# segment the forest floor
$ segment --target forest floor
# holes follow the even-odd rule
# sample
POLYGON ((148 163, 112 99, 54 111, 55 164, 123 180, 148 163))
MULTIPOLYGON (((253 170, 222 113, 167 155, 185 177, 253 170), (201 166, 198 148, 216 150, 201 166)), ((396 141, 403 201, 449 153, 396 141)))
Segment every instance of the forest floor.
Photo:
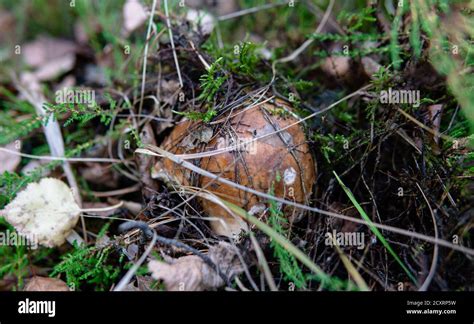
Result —
POLYGON ((473 2, 439 0, 389 1, 205 1, 0 0, 0 211, 0 290, 255 290, 411 290, 458 291, 473 290, 474 178, 474 99, 473 2), (14 241, 16 233, 30 235, 37 230, 48 233, 24 245, 14 241), (52 234, 56 225, 66 237, 54 241, 52 234), (66 186, 52 182, 40 182, 46 178, 60 179, 66 186), (216 225, 227 219, 233 230, 216 225), (73 196, 70 204, 58 199, 73 196), (32 217, 30 228, 21 222, 32 217), (66 225, 65 216, 75 220, 66 225))

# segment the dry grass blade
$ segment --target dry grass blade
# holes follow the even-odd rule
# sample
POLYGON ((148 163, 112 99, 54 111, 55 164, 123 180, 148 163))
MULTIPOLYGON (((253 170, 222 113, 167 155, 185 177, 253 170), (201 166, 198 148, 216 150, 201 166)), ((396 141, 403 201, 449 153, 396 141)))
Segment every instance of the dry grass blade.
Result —
POLYGON ((263 252, 253 232, 250 232, 250 237, 253 245, 260 265, 262 269, 265 276, 265 278, 271 291, 278 291, 278 289, 276 285, 272 274, 267 261, 263 252))
POLYGON ((368 286, 365 281, 357 270, 353 265, 349 259, 344 253, 339 246, 335 238, 331 236, 331 238, 333 242, 333 246, 336 250, 341 260, 346 268, 348 272, 355 282, 361 291, 368 291, 370 290, 368 286))
POLYGON ((166 20, 167 27, 169 31, 169 36, 173 52, 173 56, 175 63, 180 86, 182 89, 183 85, 183 82, 180 69, 179 62, 177 57, 176 50, 173 37, 173 33, 169 17, 168 6, 168 0, 164 0, 164 6, 165 10, 166 20))
MULTIPOLYGON (((435 274, 437 266, 439 253, 439 248, 437 244, 435 244, 433 254, 432 262, 431 264, 429 273, 425 280, 419 289, 421 291, 426 291, 431 283, 435 274)), ((435 215, 424 192, 417 182, 417 184, 416 185, 422 194, 424 199, 426 202, 430 212, 433 222, 435 237, 436 238, 438 238, 438 228, 435 215)))

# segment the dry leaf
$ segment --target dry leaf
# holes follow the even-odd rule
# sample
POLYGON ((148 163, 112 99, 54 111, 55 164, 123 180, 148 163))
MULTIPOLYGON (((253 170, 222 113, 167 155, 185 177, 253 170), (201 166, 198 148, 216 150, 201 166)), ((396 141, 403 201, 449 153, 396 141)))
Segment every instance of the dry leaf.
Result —
POLYGON ((39 172, 40 176, 40 177, 44 177, 48 176, 51 172, 49 169, 45 168, 42 167, 50 162, 49 161, 45 159, 46 160, 32 160, 25 165, 21 170, 21 173, 28 175, 34 172, 39 172))
POLYGON ((322 62, 321 68, 325 73, 337 79, 343 79, 347 77, 350 71, 350 66, 351 58, 344 56, 330 56, 326 58, 322 62))
POLYGON ((351 69, 352 59, 347 56, 342 56, 340 55, 344 50, 341 44, 336 43, 329 46, 330 55, 322 60, 321 69, 327 75, 336 80, 344 81, 350 78, 351 74, 351 69))
POLYGON ((53 38, 44 36, 40 36, 35 40, 24 45, 23 48, 23 58, 28 65, 35 68, 39 68, 48 63, 53 62, 60 58, 61 58, 70 54, 74 54, 76 49, 76 45, 71 41, 53 38))
POLYGON ((186 6, 195 9, 204 9, 212 12, 219 16, 226 15, 238 11, 238 2, 235 0, 186 0, 186 6))
MULTIPOLYGON (((21 157, 18 155, 2 151, 0 151, 0 174, 1 174, 7 171, 12 172, 16 170, 21 161, 21 157)), ((20 151, 21 143, 19 142, 13 142, 6 145, 5 148, 14 151, 18 152, 20 151)))
POLYGON ((137 0, 127 0, 123 8, 124 26, 125 33, 128 34, 132 32, 136 29, 143 25, 147 19, 147 15, 145 9, 141 3, 137 0))
POLYGON ((371 78, 375 78, 375 74, 379 71, 382 66, 373 59, 369 57, 363 57, 361 60, 361 61, 365 74, 371 78))
POLYGON ((124 291, 152 291, 157 290, 153 288, 155 281, 151 276, 136 276, 136 282, 132 283, 130 283, 125 287, 124 291))
POLYGON ((44 178, 38 183, 30 183, 24 190, 20 192, 12 202, 6 206, 4 210, 0 211, 0 215, 4 217, 17 230, 19 234, 31 241, 49 247, 59 246, 64 243, 66 239, 78 221, 81 210, 75 201, 72 190, 62 181, 52 178, 44 178))
POLYGON ((27 284, 24 288, 24 291, 70 291, 70 290, 66 283, 60 279, 44 277, 36 276, 29 280, 27 284))
MULTIPOLYGON (((441 124, 441 118, 443 110, 444 105, 442 104, 436 104, 428 106, 428 117, 431 123, 431 125, 432 129, 439 133, 441 124)), ((439 135, 433 135, 434 140, 438 145, 439 141, 439 135)))
POLYGON ((175 80, 163 80, 160 84, 160 100, 163 101, 171 106, 174 106, 178 97, 179 92, 180 88, 179 82, 175 80))
MULTIPOLYGON (((154 279, 163 280, 165 286, 168 291, 195 291, 214 290, 224 285, 224 281, 219 274, 199 257, 194 255, 177 258, 173 260, 171 264, 154 260, 149 262, 148 267, 154 279)), ((236 247, 226 242, 220 242, 219 244, 210 248, 207 256, 220 268, 221 272, 230 279, 243 272, 243 267, 238 256, 238 251, 236 247)))
POLYGON ((87 167, 81 168, 81 176, 90 183, 103 185, 107 187, 113 188, 118 185, 118 178, 117 176, 110 167, 103 165, 105 164, 91 162, 86 164, 87 167))
POLYGON ((70 71, 74 67, 75 61, 75 54, 71 53, 64 56, 60 57, 53 61, 46 63, 36 70, 35 75, 39 81, 47 81, 55 79, 64 73, 70 71))
POLYGON ((52 80, 58 77, 62 74, 69 71, 74 67, 76 59, 76 45, 71 41, 42 36, 40 36, 34 41, 24 45, 23 54, 23 58, 25 62, 36 70, 31 73, 37 81, 47 81, 52 80))

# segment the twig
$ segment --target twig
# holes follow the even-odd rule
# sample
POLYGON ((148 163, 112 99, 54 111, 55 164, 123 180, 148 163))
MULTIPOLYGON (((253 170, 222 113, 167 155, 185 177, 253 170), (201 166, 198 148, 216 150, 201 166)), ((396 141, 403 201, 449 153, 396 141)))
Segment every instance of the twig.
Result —
POLYGON ((204 66, 207 72, 208 71, 209 71, 211 67, 210 66, 207 62, 197 50, 194 44, 190 39, 189 41, 191 47, 198 57, 201 62, 204 66))
POLYGON ((142 185, 138 184, 125 188, 108 191, 90 191, 91 194, 96 197, 106 197, 122 195, 140 190, 141 186, 142 185))
POLYGON ((152 239, 149 245, 138 261, 130 268, 114 289, 114 291, 123 291, 129 283, 131 279, 136 272, 146 259, 151 252, 157 240, 157 235, 155 231, 153 229, 152 234, 152 239))
POLYGON ((81 209, 81 212, 105 212, 113 210, 118 208, 122 206, 123 205, 123 201, 121 201, 117 204, 112 206, 100 208, 93 208, 81 209))
MULTIPOLYGON (((231 282, 227 277, 219 268, 209 257, 198 250, 186 244, 174 239, 171 239, 158 235, 154 229, 150 228, 148 224, 144 222, 138 221, 131 221, 123 223, 119 227, 119 231, 122 232, 139 228, 146 237, 152 237, 152 241, 153 245, 151 243, 152 248, 157 241, 164 244, 169 245, 175 246, 183 249, 189 252, 194 254, 199 257, 209 266, 219 274, 219 275, 228 286, 231 286, 231 282)), ((128 279, 127 284, 140 265, 143 263, 143 255, 137 263, 139 263, 138 267, 133 271, 129 277, 124 279, 128 279)), ((144 252, 145 258, 151 252, 144 252)), ((115 291, 119 291, 116 287, 115 291)))
POLYGON ((450 136, 443 134, 438 131, 431 128, 425 125, 412 116, 406 112, 399 108, 396 109, 408 119, 422 128, 434 135, 434 136, 443 138, 444 140, 451 141, 455 141, 456 139, 450 136))

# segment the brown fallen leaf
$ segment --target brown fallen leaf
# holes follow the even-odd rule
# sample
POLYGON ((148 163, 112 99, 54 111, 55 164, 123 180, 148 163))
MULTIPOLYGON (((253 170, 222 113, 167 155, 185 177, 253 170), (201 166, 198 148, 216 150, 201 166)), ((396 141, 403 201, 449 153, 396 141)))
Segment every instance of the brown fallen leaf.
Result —
POLYGON ((66 283, 60 279, 44 277, 36 276, 30 279, 24 288, 24 291, 70 291, 70 290, 66 283))
POLYGON ((324 73, 325 73, 336 79, 343 79, 347 78, 350 72, 351 59, 346 56, 329 56, 323 60, 321 67, 324 73))
MULTIPOLYGON (((21 157, 18 155, 10 153, 4 151, 0 151, 0 174, 1 174, 7 171, 12 172, 16 170, 21 161, 21 157)), ((6 145, 5 148, 12 151, 19 152, 20 150, 21 144, 19 141, 15 141, 6 145)))
POLYGON ((12 274, 7 274, 1 279, 0 280, 0 291, 11 291, 16 287, 18 282, 16 281, 18 280, 16 276, 12 274))
MULTIPOLYGON (((190 255, 174 259, 171 264, 155 260, 149 262, 148 267, 154 279, 163 280, 165 286, 168 291, 195 291, 214 290, 224 285, 224 281, 219 274, 199 257, 194 255, 190 255)), ((229 280, 243 272, 243 267, 238 256, 238 251, 236 247, 226 242, 222 242, 210 248, 207 255, 212 261, 229 280)))

